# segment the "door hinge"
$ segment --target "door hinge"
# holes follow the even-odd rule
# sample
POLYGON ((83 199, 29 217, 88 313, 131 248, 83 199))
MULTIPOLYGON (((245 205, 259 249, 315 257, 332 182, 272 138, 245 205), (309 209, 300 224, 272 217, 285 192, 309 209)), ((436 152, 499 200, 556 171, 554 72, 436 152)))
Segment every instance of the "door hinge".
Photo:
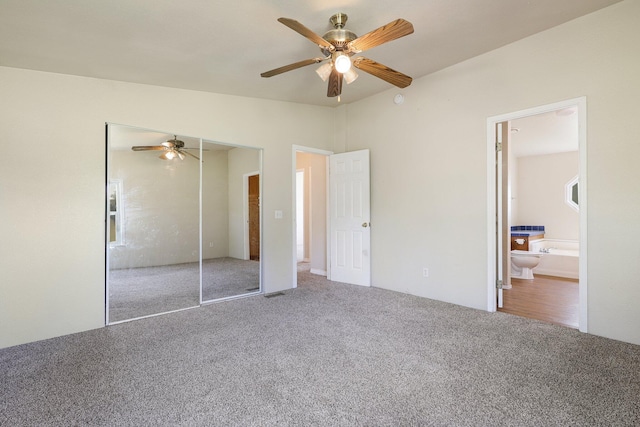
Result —
POLYGON ((496 288, 499 289, 503 289, 503 281, 501 280, 497 280, 496 283, 496 288))
POLYGON ((497 142, 496 145, 496 152, 501 152, 502 150, 502 142, 497 142))

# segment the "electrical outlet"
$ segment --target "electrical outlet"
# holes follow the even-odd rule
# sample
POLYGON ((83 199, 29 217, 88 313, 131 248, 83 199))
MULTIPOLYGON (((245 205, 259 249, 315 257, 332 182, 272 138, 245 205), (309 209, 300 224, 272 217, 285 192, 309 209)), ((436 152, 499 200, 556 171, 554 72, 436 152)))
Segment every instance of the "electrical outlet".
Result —
POLYGON ((423 268, 423 277, 429 277, 429 269, 427 268, 423 268))

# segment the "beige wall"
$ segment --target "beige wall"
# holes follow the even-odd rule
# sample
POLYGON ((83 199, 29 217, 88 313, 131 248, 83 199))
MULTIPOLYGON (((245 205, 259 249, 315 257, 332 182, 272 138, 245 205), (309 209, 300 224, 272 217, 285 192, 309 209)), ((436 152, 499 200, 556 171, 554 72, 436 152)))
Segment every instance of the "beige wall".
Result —
POLYGON ((246 197, 244 188, 245 184, 245 174, 259 172, 260 168, 260 151, 248 148, 235 148, 229 151, 229 164, 228 193, 229 215, 228 231, 229 235, 229 256, 234 258, 245 259, 245 224, 247 220, 245 216, 246 197))
POLYGON ((0 205, 2 209, 0 256, 0 347, 7 346, 100 327, 104 325, 105 230, 105 122, 125 124, 150 129, 169 130, 178 134, 248 146, 264 147, 263 200, 264 219, 263 248, 268 257, 263 272, 264 289, 269 292, 292 287, 291 170, 291 146, 296 144, 329 150, 332 144, 331 136, 317 130, 317 122, 332 123, 334 111, 328 108, 262 100, 0 67, 0 115, 3 140, 12 142, 11 156, 0 156, 0 205), (284 220, 274 220, 273 210, 283 210, 284 220))
MULTIPOLYGON (((232 178, 230 173, 229 160, 229 151, 212 150, 202 152, 202 243, 202 259, 209 259, 229 256, 229 252, 231 244, 231 238, 229 232, 229 224, 232 219, 232 213, 229 201, 229 183, 232 178)), ((198 161, 186 163, 194 167, 198 161)), ((196 251, 194 261, 198 261, 198 251, 196 251)), ((203 150, 207 148, 207 144, 203 143, 203 150)), ((200 184, 198 176, 197 192, 200 184)), ((197 239, 199 244, 199 229, 197 239)), ((196 160, 191 158, 185 160, 196 160)))
POLYGON ((561 153, 535 156, 521 157, 517 159, 518 165, 518 191, 512 195, 516 198, 511 202, 517 205, 518 219, 511 225, 545 225, 545 238, 569 240, 579 240, 579 213, 568 205, 565 201, 565 185, 578 174, 579 165, 578 152, 561 153))
POLYGON ((0 157, 0 202, 2 207, 0 264, 0 347, 100 327, 104 318, 104 198, 105 172, 104 121, 108 121, 251 146, 264 147, 263 200, 264 285, 267 292, 291 287, 293 275, 291 149, 293 143, 337 152, 365 148, 371 149, 372 277, 373 285, 486 310, 487 294, 487 155, 486 126, 488 117, 586 95, 588 114, 588 312, 590 333, 640 344, 640 278, 639 245, 640 194, 636 187, 640 179, 640 130, 636 125, 640 57, 636 52, 640 42, 640 1, 629 0, 417 80, 404 92, 405 104, 394 105, 395 88, 362 101, 333 109, 4 68, 0 68, 0 112, 3 140, 12 142, 11 154, 0 157), (318 123, 335 123, 333 136, 318 131, 318 123), (273 210, 283 210, 283 220, 274 219, 273 210), (430 268, 430 278, 422 278, 422 267, 430 268))
POLYGON ((582 96, 587 98, 588 286, 588 329, 591 333, 640 344, 640 250, 639 242, 640 194, 636 188, 640 178, 637 162, 640 157, 640 128, 636 125, 637 105, 640 94, 640 56, 637 52, 640 45, 640 2, 629 0, 419 79, 404 90, 393 89, 346 107, 346 128, 338 137, 342 150, 371 149, 372 283, 377 286, 486 310, 488 297, 487 276, 487 118, 582 96), (393 95, 399 92, 405 93, 405 103, 398 105, 393 104, 393 95), (430 277, 425 279, 421 274, 423 266, 430 268, 430 277))
MULTIPOLYGON (((112 150, 110 154, 110 178, 122 180, 121 208, 124 210, 125 244, 109 248, 109 265, 111 269, 132 268, 199 261, 199 166, 197 161, 167 162, 158 159, 158 155, 154 153, 142 153, 129 150, 112 150)), ((220 256, 225 256, 228 250, 226 220, 227 210, 227 194, 225 185, 223 197, 217 197, 218 204, 208 203, 218 207, 220 201, 224 202, 221 218, 224 223, 223 235, 224 243, 215 249, 223 252, 220 256)), ((226 185, 226 152, 219 152, 205 163, 208 167, 217 164, 216 172, 224 166, 223 173, 220 177, 226 185)))

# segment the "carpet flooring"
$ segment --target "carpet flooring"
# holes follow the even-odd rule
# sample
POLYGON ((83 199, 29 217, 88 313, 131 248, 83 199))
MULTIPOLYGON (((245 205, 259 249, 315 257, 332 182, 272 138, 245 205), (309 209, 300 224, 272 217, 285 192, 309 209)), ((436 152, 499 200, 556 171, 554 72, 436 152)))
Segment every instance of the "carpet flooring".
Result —
MULTIPOLYGON (((163 266, 113 270, 109 274, 109 319, 111 323, 190 307, 199 306, 199 262, 163 266)), ((260 283, 260 265, 258 261, 247 261, 230 258, 203 259, 203 301, 206 301, 240 295, 258 291, 260 283)))
POLYGON ((385 290, 329 282, 324 278, 301 271, 298 286, 275 297, 258 296, 233 300, 0 350, 0 426, 14 426, 418 426, 640 426, 640 347, 505 313, 490 313, 385 290))

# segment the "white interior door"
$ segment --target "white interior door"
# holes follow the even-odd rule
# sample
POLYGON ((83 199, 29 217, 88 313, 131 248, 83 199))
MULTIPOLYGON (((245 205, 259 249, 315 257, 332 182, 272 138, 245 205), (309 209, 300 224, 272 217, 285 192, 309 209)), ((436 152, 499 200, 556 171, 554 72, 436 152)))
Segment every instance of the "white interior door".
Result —
POLYGON ((330 280, 365 286, 370 286, 370 225, 370 200, 369 149, 331 155, 329 173, 330 195, 330 280))

